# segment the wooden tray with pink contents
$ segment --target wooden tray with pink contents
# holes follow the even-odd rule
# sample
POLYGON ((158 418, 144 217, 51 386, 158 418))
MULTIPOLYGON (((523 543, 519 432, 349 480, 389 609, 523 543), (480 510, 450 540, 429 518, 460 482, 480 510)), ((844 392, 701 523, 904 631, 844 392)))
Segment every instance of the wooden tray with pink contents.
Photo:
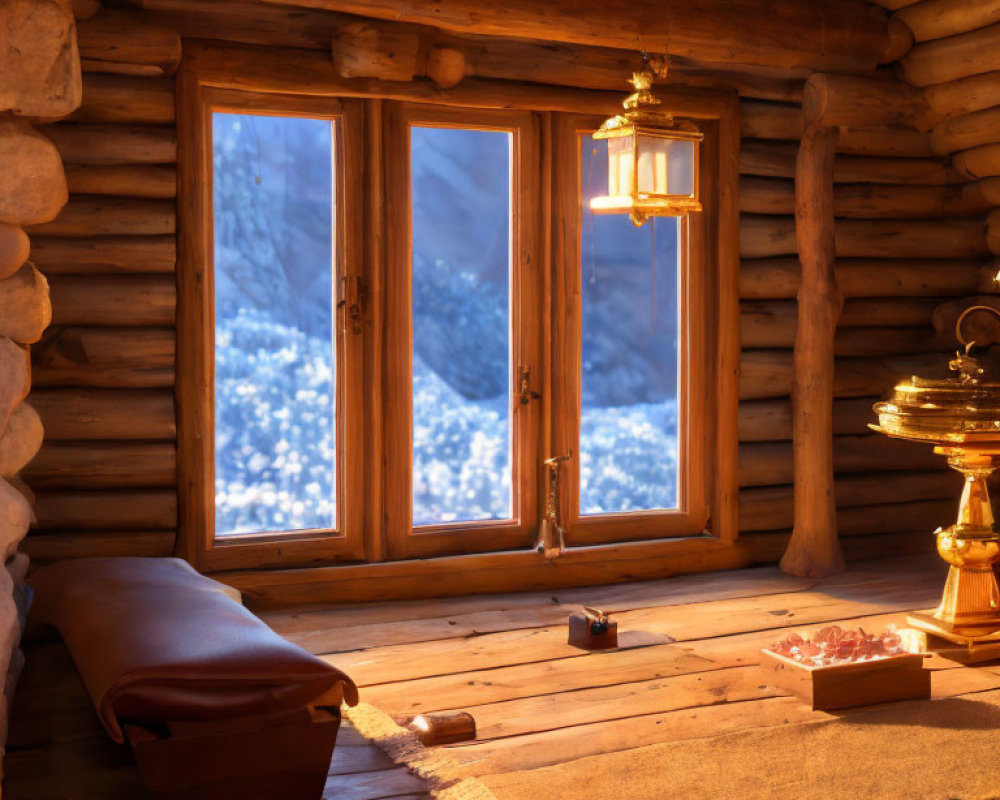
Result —
POLYGON ((861 630, 845 631, 836 626, 828 626, 810 640, 793 633, 761 652, 760 665, 770 685, 788 692, 804 701, 814 710, 831 710, 900 700, 929 699, 931 688, 931 672, 924 668, 925 654, 909 652, 906 648, 904 632, 891 629, 874 636, 861 630))

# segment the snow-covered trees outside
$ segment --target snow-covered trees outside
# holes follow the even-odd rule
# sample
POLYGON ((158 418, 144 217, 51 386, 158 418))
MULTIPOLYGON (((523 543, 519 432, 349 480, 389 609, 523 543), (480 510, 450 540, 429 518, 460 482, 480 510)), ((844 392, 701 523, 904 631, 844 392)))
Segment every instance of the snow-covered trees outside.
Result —
MULTIPOLYGON (((331 129, 327 121, 216 113, 214 125, 216 525, 217 534, 334 527, 336 514, 334 351, 331 129)), ((507 201, 497 188, 509 186, 508 135, 455 130, 414 136, 412 152, 414 249, 413 258, 413 516, 415 524, 510 517, 510 446, 509 267, 507 201)), ((582 513, 675 507, 677 500, 677 328, 676 229, 671 222, 637 230, 621 217, 596 218, 584 212, 581 448, 579 455, 582 513)), ((602 153, 584 146, 584 192, 600 192, 602 153)))

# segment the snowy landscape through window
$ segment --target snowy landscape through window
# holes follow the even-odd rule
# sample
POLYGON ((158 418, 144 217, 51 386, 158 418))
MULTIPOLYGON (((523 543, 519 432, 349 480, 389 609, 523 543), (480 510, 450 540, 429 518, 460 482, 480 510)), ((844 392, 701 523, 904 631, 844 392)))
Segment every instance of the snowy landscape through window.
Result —
MULTIPOLYGON (((214 112, 213 117, 213 185, 215 313, 215 535, 336 529, 336 331, 334 323, 335 120, 214 112)), ((410 132, 412 259, 413 525, 509 519, 515 514, 512 491, 512 309, 511 304, 512 134, 504 131, 412 126, 410 132)), ((580 514, 589 515, 678 507, 679 224, 668 218, 635 230, 625 216, 592 216, 585 202, 607 183, 605 145, 581 136, 581 292, 580 514)))

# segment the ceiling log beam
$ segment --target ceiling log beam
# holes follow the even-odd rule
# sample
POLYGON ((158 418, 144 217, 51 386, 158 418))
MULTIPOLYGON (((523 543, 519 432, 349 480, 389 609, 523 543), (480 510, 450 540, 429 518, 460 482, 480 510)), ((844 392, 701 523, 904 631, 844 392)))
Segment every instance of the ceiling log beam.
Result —
POLYGON ((344 12, 377 19, 427 25, 457 34, 475 34, 652 52, 704 61, 761 65, 786 69, 796 67, 855 74, 871 73, 890 45, 886 11, 855 0, 830 0, 818 5, 787 0, 687 0, 683 2, 656 0, 610 0, 582 3, 577 0, 510 0, 495 4, 475 4, 467 0, 268 0, 268 4, 344 12))

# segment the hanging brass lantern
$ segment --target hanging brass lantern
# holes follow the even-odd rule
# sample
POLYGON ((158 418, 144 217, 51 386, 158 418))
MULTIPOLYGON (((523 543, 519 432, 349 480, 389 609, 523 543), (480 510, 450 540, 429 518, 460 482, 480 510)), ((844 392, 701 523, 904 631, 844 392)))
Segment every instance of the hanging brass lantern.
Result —
MULTIPOLYGON (((649 65, 641 71, 634 73, 631 81, 636 91, 623 101, 624 113, 606 120, 593 135, 594 139, 608 141, 608 196, 591 198, 589 207, 596 214, 629 214, 634 225, 640 228, 650 216, 682 216, 703 210, 699 198, 699 145, 704 136, 692 122, 675 120, 672 113, 657 109, 661 102, 651 91, 654 77, 653 69, 649 65)), ((665 76, 665 67, 659 74, 665 76)))

